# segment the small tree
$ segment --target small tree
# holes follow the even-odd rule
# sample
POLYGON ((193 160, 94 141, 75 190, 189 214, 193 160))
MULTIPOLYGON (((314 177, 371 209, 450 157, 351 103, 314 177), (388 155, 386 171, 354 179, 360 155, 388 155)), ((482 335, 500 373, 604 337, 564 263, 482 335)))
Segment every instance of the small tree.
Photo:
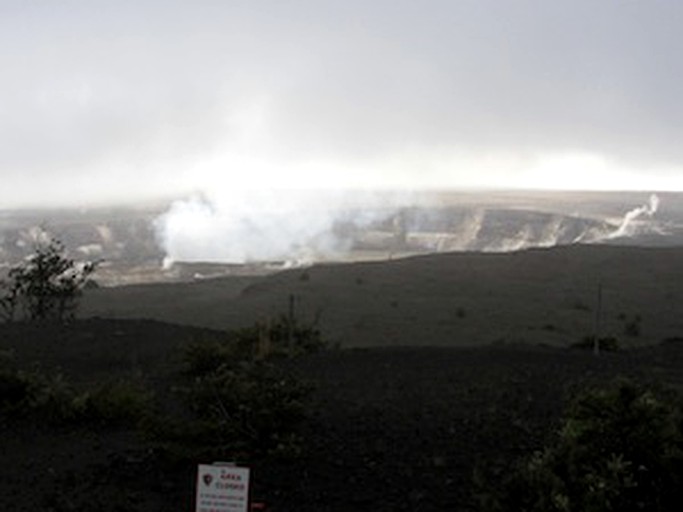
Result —
POLYGON ((89 277, 96 270, 97 263, 93 262, 77 263, 67 257, 62 243, 54 238, 37 246, 34 254, 10 269, 6 281, 1 283, 5 293, 0 299, 0 312, 5 321, 13 321, 19 311, 26 320, 65 320, 73 318, 83 288, 89 277))

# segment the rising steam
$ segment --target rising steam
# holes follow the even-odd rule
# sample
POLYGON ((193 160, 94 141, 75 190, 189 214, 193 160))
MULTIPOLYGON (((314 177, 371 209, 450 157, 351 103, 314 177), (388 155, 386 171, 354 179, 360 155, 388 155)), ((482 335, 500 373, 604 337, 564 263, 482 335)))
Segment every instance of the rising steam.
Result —
POLYGON ((378 218, 377 210, 357 209, 359 203, 381 203, 384 208, 396 208, 407 200, 407 195, 372 197, 367 193, 352 194, 324 192, 268 191, 242 191, 234 194, 210 197, 198 196, 174 202, 168 211, 155 221, 157 236, 167 255, 163 265, 168 266, 176 261, 191 261, 237 263, 257 261, 292 263, 307 263, 341 256, 350 249, 351 240, 337 232, 334 227, 340 223, 352 220, 355 226, 367 226, 378 218))
POLYGON ((276 262, 288 265, 357 257, 359 253, 385 255, 454 251, 505 252, 529 248, 582 243, 594 243, 636 235, 652 228, 649 219, 658 211, 659 197, 651 194, 648 203, 628 211, 619 222, 530 210, 441 205, 430 202, 416 207, 416 196, 389 194, 274 191, 240 191, 227 195, 199 196, 177 201, 155 223, 157 238, 166 252, 165 267, 177 262, 219 262, 223 263, 276 262))
POLYGON ((660 202, 659 198, 656 194, 652 194, 649 199, 648 203, 633 209, 627 212, 617 230, 610 234, 608 238, 617 238, 631 236, 635 233, 637 220, 645 216, 650 218, 657 212, 660 202))

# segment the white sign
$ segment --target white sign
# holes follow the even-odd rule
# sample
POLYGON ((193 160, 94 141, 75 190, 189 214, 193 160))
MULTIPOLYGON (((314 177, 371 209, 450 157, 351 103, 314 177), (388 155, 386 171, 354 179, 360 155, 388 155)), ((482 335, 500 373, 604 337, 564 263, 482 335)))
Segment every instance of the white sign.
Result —
POLYGON ((199 464, 198 471, 196 502, 196 512, 248 512, 249 502, 249 479, 250 473, 249 468, 220 465, 205 465, 199 464))

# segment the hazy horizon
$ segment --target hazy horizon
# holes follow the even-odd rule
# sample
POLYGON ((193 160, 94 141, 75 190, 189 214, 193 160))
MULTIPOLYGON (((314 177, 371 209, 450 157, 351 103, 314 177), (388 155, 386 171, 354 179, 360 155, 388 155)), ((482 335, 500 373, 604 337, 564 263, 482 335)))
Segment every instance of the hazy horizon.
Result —
MULTIPOLYGON (((516 198, 521 199, 527 197, 538 199, 566 198, 578 201, 599 197, 603 199, 621 200, 627 205, 629 200, 635 203, 646 200, 652 194, 663 196, 683 196, 683 191, 673 190, 634 189, 611 190, 593 189, 492 188, 481 188, 449 187, 451 188, 377 189, 298 189, 235 189, 232 193, 245 197, 245 201, 258 195, 268 194, 279 198, 288 196, 335 197, 344 199, 339 203, 352 207, 372 206, 375 198, 400 198, 396 202, 403 206, 420 205, 438 207, 438 197, 456 197, 466 200, 465 204, 492 204, 502 198, 516 198)), ((213 203, 214 199, 211 190, 205 191, 197 189, 171 194, 142 198, 117 198, 106 200, 54 203, 44 201, 39 204, 24 204, 17 206, 0 207, 0 212, 10 213, 33 212, 81 212, 145 210, 167 210, 173 203, 196 200, 213 203)))

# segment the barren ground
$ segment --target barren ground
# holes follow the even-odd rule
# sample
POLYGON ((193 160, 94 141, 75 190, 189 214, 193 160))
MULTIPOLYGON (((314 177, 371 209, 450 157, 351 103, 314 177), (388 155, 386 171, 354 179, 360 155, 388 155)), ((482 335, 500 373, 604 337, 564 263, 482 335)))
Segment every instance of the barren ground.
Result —
POLYGON ((566 346, 594 333, 598 290, 602 286, 601 336, 614 336, 631 345, 652 344, 683 333, 683 248, 649 248, 578 245, 509 253, 450 253, 379 262, 326 265, 295 269, 264 277, 234 277, 180 284, 156 284, 94 290, 85 299, 81 316, 141 318, 219 329, 248 325, 287 312, 289 297, 295 297, 297 317, 303 321, 317 320, 328 342, 346 347, 397 346, 468 346, 495 343, 538 343, 566 346), (626 324, 639 317, 639 336, 625 336, 626 324))

